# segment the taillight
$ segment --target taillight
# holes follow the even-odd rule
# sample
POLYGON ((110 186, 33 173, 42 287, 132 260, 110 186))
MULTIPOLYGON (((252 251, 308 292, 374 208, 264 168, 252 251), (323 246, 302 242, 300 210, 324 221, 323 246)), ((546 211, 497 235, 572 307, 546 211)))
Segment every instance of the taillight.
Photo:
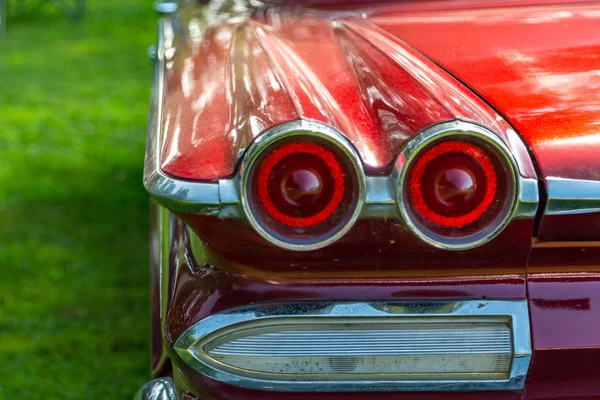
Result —
POLYGON ((285 124, 282 130, 272 129, 269 133, 259 137, 249 150, 242 169, 242 196, 245 213, 253 227, 267 240, 282 247, 295 250, 310 250, 326 246, 341 237, 351 226, 358 216, 364 195, 364 176, 361 163, 354 149, 343 135, 327 125, 299 120, 297 125, 285 124))
POLYGON ((304 228, 310 228, 322 223, 332 217, 340 206, 348 185, 344 176, 344 172, 339 161, 333 153, 322 146, 314 143, 302 142, 287 144, 276 149, 272 154, 268 155, 258 171, 258 195, 261 203, 267 213, 276 221, 289 227, 304 228))
POLYGON ((455 141, 449 141, 433 146, 422 154, 410 172, 409 183, 409 192, 414 206, 424 218, 437 225, 453 228, 463 227, 479 220, 491 206, 497 191, 497 178, 496 169, 485 151, 473 144, 455 141))
POLYGON ((428 129, 415 139, 413 146, 405 152, 405 161, 400 174, 398 206, 400 211, 410 228, 424 240, 439 247, 450 249, 464 249, 474 247, 490 240, 501 231, 509 219, 514 207, 516 196, 516 170, 510 153, 499 139, 492 133, 483 128, 474 127, 471 123, 468 130, 452 128, 446 131, 438 126, 428 129))

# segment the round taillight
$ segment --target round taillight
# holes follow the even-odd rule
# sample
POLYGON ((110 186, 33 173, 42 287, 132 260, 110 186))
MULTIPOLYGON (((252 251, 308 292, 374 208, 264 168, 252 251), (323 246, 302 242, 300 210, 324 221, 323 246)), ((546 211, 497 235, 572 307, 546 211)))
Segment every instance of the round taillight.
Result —
POLYGON ((405 160, 400 175, 398 204, 402 215, 411 229, 424 240, 438 247, 455 250, 472 248, 489 241, 503 229, 513 212, 516 198, 516 169, 510 153, 496 135, 484 128, 468 124, 469 129, 459 129, 461 122, 431 127, 415 139, 416 145, 404 154, 405 160))
POLYGON ((302 143, 290 143, 277 149, 267 156, 258 173, 258 196, 266 212, 276 221, 290 227, 304 228, 316 226, 334 215, 343 199, 346 184, 342 167, 332 152, 317 144, 301 142, 302 143))
POLYGON ((458 228, 474 222, 481 218, 490 207, 496 195, 497 179, 495 168, 485 151, 469 143, 450 141, 433 146, 422 154, 410 172, 409 189, 414 206, 424 218, 437 225, 458 228))
POLYGON ((283 124, 264 133, 250 148, 242 166, 241 184, 242 188, 242 204, 249 221, 259 234, 272 243, 284 248, 295 250, 313 250, 329 245, 346 233, 358 217, 363 201, 365 185, 361 162, 354 149, 344 136, 329 126, 314 122, 298 121, 283 124))

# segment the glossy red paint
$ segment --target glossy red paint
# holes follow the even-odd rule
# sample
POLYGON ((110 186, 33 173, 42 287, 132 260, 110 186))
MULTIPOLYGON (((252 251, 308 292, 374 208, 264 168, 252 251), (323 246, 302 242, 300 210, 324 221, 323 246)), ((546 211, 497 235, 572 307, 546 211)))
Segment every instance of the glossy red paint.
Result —
POLYGON ((407 42, 441 65, 478 93, 504 115, 531 146, 544 176, 588 179, 600 169, 598 125, 600 118, 600 13, 599 4, 581 4, 569 6, 507 7, 478 10, 458 10, 440 15, 434 12, 413 13, 390 10, 369 14, 369 19, 388 32, 400 36, 407 42), (577 162, 571 157, 575 150, 578 155, 577 162))
MULTIPOLYGON (((441 277, 440 270, 415 268, 412 276, 371 278, 301 278, 303 268, 297 265, 295 276, 278 276, 276 269, 283 270, 282 265, 264 274, 236 269, 240 263, 226 261, 216 256, 218 266, 205 263, 212 258, 209 248, 204 259, 197 259, 191 249, 185 225, 179 220, 172 231, 173 243, 170 271, 173 275, 165 331, 167 339, 171 343, 186 329, 204 317, 233 308, 257 302, 269 302, 319 300, 399 300, 477 298, 523 298, 522 281, 517 275, 510 279, 506 276, 479 276, 487 271, 483 268, 467 272, 463 269, 456 271, 457 275, 441 277)), ((594 399, 600 397, 600 385, 597 380, 600 363, 600 321, 593 305, 600 300, 600 246, 585 247, 568 244, 536 243, 531 256, 529 276, 529 291, 533 340, 535 351, 526 390, 522 393, 487 393, 485 398, 554 400, 559 399, 594 399)), ((280 399, 282 394, 241 389, 223 384, 204 377, 185 366, 175 355, 171 354, 180 389, 220 399, 241 399, 245 398, 280 399)), ((379 399, 441 399, 468 398, 477 394, 455 393, 376 393, 379 399)), ((310 397, 326 400, 338 398, 342 394, 321 394, 310 397)), ((364 394, 346 394, 347 398, 361 399, 364 394)), ((308 394, 285 394, 299 399, 308 394)))
POLYGON ((528 397, 536 399, 600 399, 600 340, 600 314, 597 309, 600 305, 600 242, 577 243, 569 242, 536 242, 533 247, 529 263, 528 278, 528 292, 532 325, 533 342, 535 349, 527 385, 528 397))
MULTIPOLYGON (((411 270, 398 268, 397 277, 390 276, 391 269, 366 279, 364 273, 354 274, 344 268, 344 262, 336 266, 339 273, 337 278, 328 277, 324 262, 294 265, 294 258, 279 258, 280 263, 287 261, 286 265, 270 263, 271 271, 259 271, 261 264, 255 262, 256 270, 239 270, 245 267, 239 262, 229 260, 213 252, 210 245, 195 254, 192 250, 187 229, 181 219, 173 226, 170 271, 172 275, 168 299, 168 312, 165 324, 165 337, 171 345, 183 332, 195 323, 206 317, 219 312, 254 303, 318 300, 372 301, 434 299, 483 298, 507 299, 524 297, 524 282, 522 273, 509 274, 507 270, 496 270, 483 268, 463 257, 467 268, 454 270, 444 267, 438 255, 436 269, 415 267, 411 270), (325 275, 315 276, 318 265, 325 275), (292 272, 286 276, 280 276, 282 272, 292 272), (307 275, 305 266, 310 266, 307 275)), ((205 377, 188 367, 169 349, 171 359, 174 364, 173 372, 178 390, 195 393, 201 398, 206 397, 222 400, 253 399, 275 400, 287 397, 300 399, 307 397, 307 393, 283 393, 247 390, 220 383, 205 377)), ((479 399, 482 393, 375 393, 379 399, 434 400, 479 399)), ((364 399, 365 393, 343 394, 322 394, 310 394, 310 398, 326 400, 339 398, 364 399)), ((512 392, 485 393, 486 399, 507 400, 521 399, 521 394, 512 392)), ((263 257, 263 261, 270 261, 271 257, 263 257)))
MULTIPOLYGON (((497 131, 511 149, 523 176, 535 178, 535 172, 524 143, 504 120, 451 76, 402 41, 356 14, 343 15, 338 12, 271 6, 249 15, 236 24, 223 24, 209 27, 203 36, 194 39, 194 26, 208 16, 197 10, 184 10, 174 59, 168 63, 165 104, 163 168, 166 172, 184 178, 212 180, 233 174, 240 150, 267 127, 288 119, 303 117, 327 122, 344 132, 356 147, 369 173, 388 172, 406 140, 425 127, 447 119, 462 118, 481 123, 497 131)), ((231 276, 231 298, 235 303, 236 284, 253 285, 253 302, 281 298, 296 299, 393 298, 410 287, 417 287, 415 298, 427 294, 437 298, 436 290, 466 297, 524 298, 525 294, 525 268, 533 227, 532 219, 515 220, 494 242, 467 252, 448 252, 432 248, 414 237, 399 221, 378 219, 360 220, 342 240, 322 250, 299 253, 283 250, 264 241, 246 224, 234 219, 181 215, 205 243, 210 265, 215 265, 221 273, 217 280, 222 284, 231 276), (279 292, 271 293, 275 281, 279 292), (462 286, 460 291, 449 287, 462 286)), ((195 322, 215 310, 191 311, 185 299, 180 305, 188 316, 184 323, 195 322)))
MULTIPOLYGON (((345 236, 330 246, 312 252, 295 252, 279 248, 260 238, 249 225, 235 220, 221 220, 216 217, 187 215, 183 217, 205 244, 207 253, 222 270, 262 277, 264 279, 283 277, 295 279, 356 278, 425 278, 429 281, 449 279, 466 284, 465 279, 485 279, 492 275, 491 286, 508 281, 520 282, 521 288, 502 297, 525 297, 524 275, 533 223, 530 219, 517 220, 510 224, 494 241, 472 250, 451 252, 433 248, 411 234, 400 222, 387 219, 360 219, 345 236), (245 251, 238 251, 242 245, 245 251)), ((481 296, 492 296, 482 292, 481 296)))
MULTIPOLYGON (((600 6, 590 4, 546 5, 555 1, 488 1, 407 2, 346 8, 319 2, 319 9, 303 10, 293 6, 272 6, 234 18, 212 19, 200 10, 184 10, 175 41, 177 50, 167 69, 162 167, 165 172, 184 179, 214 180, 235 174, 239 153, 267 128, 298 117, 317 119, 337 127, 353 141, 370 175, 388 172, 401 148, 411 136, 432 123, 459 117, 489 125, 507 140, 524 176, 537 177, 527 150, 528 145, 536 155, 542 175, 592 179, 600 168, 599 145, 594 128, 600 119, 600 56, 600 6), (528 142, 526 146, 503 118, 451 76, 456 75, 510 121, 528 142)), ((192 253, 184 224, 180 220, 173 233, 165 336, 169 344, 194 323, 217 312, 256 302, 311 300, 362 300, 524 298, 528 288, 535 353, 524 393, 424 393, 376 394, 380 399, 600 399, 600 386, 597 380, 600 369, 600 323, 594 304, 600 300, 599 254, 596 247, 536 244, 530 254, 533 220, 516 220, 491 243, 467 252, 443 252, 420 243, 399 224, 386 220, 362 220, 335 245, 310 253, 295 253, 269 245, 242 222, 181 214, 198 235, 202 252, 192 253)), ((170 351, 178 390, 216 399, 300 399, 310 395, 252 391, 220 384, 189 369, 170 351)), ((572 240, 576 226, 570 217, 563 225, 542 221, 540 234, 542 238, 572 240), (571 223, 572 231, 561 229, 571 223)), ((309 394, 316 399, 365 399, 365 394, 309 394)), ((587 219, 587 240, 598 240, 594 217, 587 219)))
POLYGON ((367 172, 373 174, 389 172, 404 143, 417 132, 435 123, 457 118, 467 119, 489 126, 505 139, 513 151, 524 176, 534 177, 535 173, 524 145, 507 123, 482 101, 444 71, 405 43, 354 12, 311 10, 290 6, 270 6, 235 18, 240 22, 210 26, 202 36, 195 31, 212 20, 203 7, 181 13, 185 18, 177 35, 175 56, 167 65, 163 126, 162 167, 165 172, 183 179, 214 180, 233 175, 241 151, 266 129, 279 123, 300 118, 316 119, 336 127, 348 137, 359 152, 367 172))
POLYGON ((583 214, 545 215, 542 218, 537 238, 542 241, 572 241, 576 242, 587 241, 596 241, 599 239, 600 219, 599 213, 581 213, 583 214))
MULTIPOLYGON (((194 25, 204 16, 191 13, 181 25, 175 58, 168 63, 164 118, 163 171, 181 178, 211 180, 233 175, 240 151, 267 128, 281 122, 301 117, 324 121, 344 132, 356 147, 369 174, 388 173, 405 142, 417 132, 437 122, 458 118, 479 122, 499 132, 516 156, 522 176, 536 177, 524 143, 501 117, 444 71, 402 41, 355 15, 343 18, 328 11, 301 12, 296 8, 268 8, 244 21, 210 27, 194 42, 194 25)), ((530 219, 515 220, 494 242, 466 252, 447 252, 430 247, 414 237, 398 221, 377 219, 360 220, 342 240, 324 249, 306 253, 286 251, 265 242, 247 224, 231 219, 185 215, 179 216, 198 234, 200 251, 192 253, 184 226, 180 221, 173 233, 170 288, 164 336, 170 344, 194 323, 217 312, 252 303, 310 300, 395 300, 477 298, 515 299, 525 297, 525 270, 534 220, 530 219)), ((281 393, 252 392, 233 388, 205 379, 185 366, 171 352, 178 389, 219 398, 281 398, 281 393)), ((480 394, 414 394, 402 394, 402 398, 478 398, 480 394)), ((518 393, 491 393, 489 399, 518 399, 518 393)), ((399 394, 378 394, 380 398, 398 398, 399 394)), ((343 398, 364 398, 364 394, 349 394, 343 398)), ((321 394, 316 397, 326 399, 332 394, 321 394)))
MULTIPOLYGON (((461 9, 445 12, 443 16, 436 12, 422 11, 412 12, 405 7, 383 10, 367 14, 371 21, 392 34, 397 35, 446 69, 475 91, 511 122, 528 143, 534 154, 543 177, 554 177, 598 180, 600 168, 600 136, 598 129, 600 118, 600 5, 596 3, 571 5, 542 5, 534 7, 511 7, 501 6, 485 9, 461 9)), ((581 225, 573 220, 579 217, 544 217, 540 226, 539 237, 543 240, 593 240, 600 222, 600 213, 581 216, 581 225)))
POLYGON ((600 348, 588 348, 570 349, 547 349, 535 350, 524 395, 524 400, 597 400, 600 396, 600 383, 598 379, 600 368, 600 348))

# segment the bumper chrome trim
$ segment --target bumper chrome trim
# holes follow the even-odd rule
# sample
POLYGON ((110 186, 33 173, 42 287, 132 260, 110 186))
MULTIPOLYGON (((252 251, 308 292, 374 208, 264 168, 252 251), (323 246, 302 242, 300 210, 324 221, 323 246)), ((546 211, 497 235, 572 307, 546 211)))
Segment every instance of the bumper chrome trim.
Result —
POLYGON ((145 384, 137 393, 134 398, 134 400, 177 400, 177 395, 176 397, 173 381, 171 378, 159 378, 151 381, 145 384))
POLYGON ((232 385, 252 389, 297 392, 356 392, 379 391, 474 391, 519 390, 524 386, 531 357, 531 345, 528 306, 526 300, 504 301, 472 301, 463 301, 340 303, 290 303, 255 305, 223 312, 206 318, 188 329, 174 344, 174 349, 185 363, 207 377, 232 385), (235 330, 244 325, 262 323, 266 325, 291 324, 298 326, 305 323, 314 324, 323 321, 343 324, 349 318, 367 323, 403 323, 440 321, 451 324, 456 322, 485 323, 493 321, 504 321, 510 328, 512 356, 510 366, 502 378, 493 378, 468 376, 457 378, 434 377, 422 379, 397 376, 393 373, 370 377, 359 376, 337 380, 327 380, 318 376, 307 379, 290 379, 274 375, 248 375, 219 363, 210 361, 205 354, 199 354, 199 347, 203 353, 205 344, 226 330, 235 330))

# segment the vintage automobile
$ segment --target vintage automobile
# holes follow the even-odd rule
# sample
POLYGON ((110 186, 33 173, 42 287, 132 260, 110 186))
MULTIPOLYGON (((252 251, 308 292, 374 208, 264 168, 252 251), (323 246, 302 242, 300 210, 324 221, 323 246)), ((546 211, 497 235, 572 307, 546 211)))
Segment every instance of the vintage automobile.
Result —
POLYGON ((138 399, 188 400, 369 399, 439 400, 600 399, 600 4, 582 1, 525 0, 355 1, 314 0, 296 1, 220 0, 158 4, 165 13, 160 22, 144 178, 145 186, 152 198, 152 379, 136 394, 138 399))

